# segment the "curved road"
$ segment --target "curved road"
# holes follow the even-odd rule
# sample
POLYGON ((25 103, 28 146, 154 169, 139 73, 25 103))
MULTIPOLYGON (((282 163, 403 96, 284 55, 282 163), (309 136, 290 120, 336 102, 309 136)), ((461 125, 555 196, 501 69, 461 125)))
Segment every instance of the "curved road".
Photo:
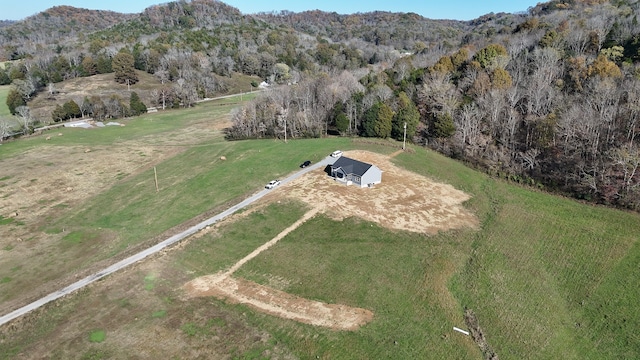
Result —
MULTIPOLYGON (((118 262, 98 272, 84 278, 66 287, 0 317, 0 326, 4 325, 12 320, 40 307, 50 302, 67 295, 113 273, 137 262, 169 246, 174 244, 215 223, 256 201, 271 191, 277 191, 277 188, 272 190, 264 189, 256 193, 248 198, 224 211, 180 233, 174 235, 151 247, 118 262)), ((335 162, 335 158, 327 157, 319 162, 294 173, 281 181, 281 185, 287 183, 311 171, 335 162)))

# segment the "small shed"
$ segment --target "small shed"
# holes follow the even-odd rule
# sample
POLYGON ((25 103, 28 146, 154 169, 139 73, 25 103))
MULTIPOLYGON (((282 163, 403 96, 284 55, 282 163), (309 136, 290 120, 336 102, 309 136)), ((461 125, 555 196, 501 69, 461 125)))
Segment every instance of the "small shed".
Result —
POLYGON ((381 182, 382 171, 374 165, 363 162, 343 156, 330 165, 330 175, 337 181, 343 182, 348 185, 356 185, 360 187, 370 187, 381 182))

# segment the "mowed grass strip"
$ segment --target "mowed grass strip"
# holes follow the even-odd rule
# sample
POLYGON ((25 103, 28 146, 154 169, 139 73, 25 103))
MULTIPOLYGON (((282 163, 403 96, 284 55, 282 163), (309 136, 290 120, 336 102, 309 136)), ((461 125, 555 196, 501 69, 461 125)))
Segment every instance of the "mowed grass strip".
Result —
POLYGON ((184 270, 192 273, 194 277, 211 274, 226 270, 260 246, 266 243, 299 219, 307 211, 307 207, 302 203, 294 201, 284 201, 277 204, 270 204, 264 208, 258 209, 246 215, 242 214, 236 215, 238 219, 225 226, 221 227, 197 240, 190 241, 183 251, 176 256, 178 265, 184 270))
MULTIPOLYGON (((605 208, 579 204, 569 199, 564 199, 503 184, 498 184, 509 192, 496 205, 498 211, 492 221, 485 224, 483 230, 473 241, 473 250, 464 271, 456 277, 454 288, 462 303, 475 311, 490 342, 501 358, 609 358, 606 353, 617 359, 630 351, 628 347, 604 347, 597 325, 603 321, 608 302, 597 301, 597 305, 593 304, 593 297, 605 288, 618 287, 619 293, 610 292, 607 296, 629 298, 638 294, 637 288, 612 286, 619 278, 628 279, 628 273, 618 270, 618 264, 637 249, 637 228, 640 223, 638 215, 605 208), (588 303, 603 312, 589 312, 588 303)), ((618 328, 617 337, 633 338, 638 324, 634 319, 618 328)), ((638 305, 628 304, 616 310, 639 318, 638 305)))

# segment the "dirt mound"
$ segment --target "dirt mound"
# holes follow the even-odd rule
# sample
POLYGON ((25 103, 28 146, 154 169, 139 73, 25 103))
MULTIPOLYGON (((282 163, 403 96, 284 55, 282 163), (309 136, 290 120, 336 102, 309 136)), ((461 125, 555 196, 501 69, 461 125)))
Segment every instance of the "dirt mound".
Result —
POLYGON ((253 307, 258 310, 272 315, 313 325, 327 327, 338 330, 355 330, 373 319, 373 313, 369 310, 337 304, 328 304, 303 298, 240 278, 234 278, 223 275, 208 275, 193 280, 184 286, 189 296, 194 297, 213 296, 220 299, 224 299, 234 303, 242 303, 253 307))

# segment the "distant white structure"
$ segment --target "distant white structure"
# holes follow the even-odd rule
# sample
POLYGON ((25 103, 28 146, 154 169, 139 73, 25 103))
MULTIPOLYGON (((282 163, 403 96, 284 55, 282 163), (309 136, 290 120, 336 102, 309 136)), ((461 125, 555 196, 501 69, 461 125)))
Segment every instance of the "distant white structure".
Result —
POLYGON ((85 121, 78 121, 80 122, 76 122, 68 123, 64 124, 64 127, 81 128, 92 128, 93 126, 87 122, 85 121))
POLYGON ((64 127, 75 128, 87 128, 85 129, 97 127, 114 126, 123 126, 121 123, 117 122, 109 122, 105 124, 105 123, 98 121, 99 122, 89 121, 73 121, 75 122, 66 123, 63 125, 64 127))

